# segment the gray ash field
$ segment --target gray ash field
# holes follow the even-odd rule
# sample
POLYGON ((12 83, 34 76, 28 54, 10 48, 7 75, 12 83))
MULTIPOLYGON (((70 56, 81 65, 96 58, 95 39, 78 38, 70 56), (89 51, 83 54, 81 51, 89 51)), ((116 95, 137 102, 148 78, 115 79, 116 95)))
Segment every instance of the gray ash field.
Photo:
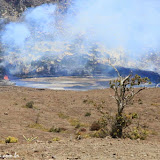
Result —
POLYGON ((13 81, 14 82, 16 83, 16 86, 21 86, 35 88, 45 88, 57 90, 72 90, 83 91, 95 89, 101 89, 108 88, 109 86, 109 81, 112 79, 102 77, 100 78, 84 77, 86 78, 74 77, 45 77, 41 78, 31 78, 21 79, 13 81))

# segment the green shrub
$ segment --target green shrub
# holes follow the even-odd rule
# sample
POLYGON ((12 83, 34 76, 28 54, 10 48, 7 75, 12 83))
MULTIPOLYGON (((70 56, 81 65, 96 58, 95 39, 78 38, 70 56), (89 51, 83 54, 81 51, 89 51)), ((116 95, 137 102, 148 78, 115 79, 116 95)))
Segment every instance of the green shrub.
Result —
POLYGON ((73 125, 75 128, 86 127, 88 125, 83 123, 82 123, 77 119, 73 119, 71 118, 68 120, 72 127, 73 125))
POLYGON ((5 140, 0 140, 0 144, 5 144, 6 143, 5 140))
POLYGON ((58 137, 56 137, 51 140, 53 141, 60 141, 60 138, 58 137))
POLYGON ((138 104, 143 104, 143 101, 140 99, 138 99, 138 104))
POLYGON ((140 139, 141 140, 145 140, 147 137, 149 133, 149 131, 140 127, 134 127, 132 131, 131 131, 125 136, 133 140, 140 139))
POLYGON ((9 138, 8 136, 5 140, 5 143, 17 143, 18 141, 18 139, 14 137, 9 136, 9 138))
POLYGON ((122 134, 122 129, 124 129, 132 124, 133 119, 138 118, 138 114, 136 113, 130 113, 128 114, 123 114, 120 116, 116 115, 116 118, 113 123, 112 126, 111 136, 114 138, 121 137, 120 134, 122 134))
POLYGON ((58 128, 60 127, 56 128, 54 126, 50 128, 49 131, 50 132, 54 132, 58 133, 66 130, 65 128, 58 128))
POLYGON ((32 101, 28 102, 27 102, 25 106, 27 108, 33 108, 34 102, 32 101))
POLYGON ((91 113, 89 112, 88 111, 85 115, 85 117, 90 116, 91 116, 91 113))
POLYGON ((74 134, 76 135, 75 139, 79 140, 85 138, 85 139, 91 137, 90 134, 86 134, 86 130, 87 129, 83 128, 81 129, 74 134))
POLYGON ((90 134, 91 137, 98 138, 104 138, 110 134, 105 130, 103 129, 99 129, 99 130, 94 132, 90 134))
POLYGON ((70 117, 66 115, 65 114, 60 112, 61 113, 58 113, 59 118, 66 119, 68 119, 70 117))
POLYGON ((37 129, 48 132, 49 130, 42 125, 37 123, 35 123, 28 125, 29 128, 33 128, 37 129))
POLYGON ((92 100, 88 99, 84 99, 83 102, 83 103, 87 104, 91 104, 95 105, 96 103, 92 100))

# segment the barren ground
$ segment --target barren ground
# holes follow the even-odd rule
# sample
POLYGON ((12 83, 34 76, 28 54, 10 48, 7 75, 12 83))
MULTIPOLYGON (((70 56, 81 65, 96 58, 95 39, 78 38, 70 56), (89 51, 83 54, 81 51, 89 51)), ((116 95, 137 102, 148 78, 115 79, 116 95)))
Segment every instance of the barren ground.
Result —
POLYGON ((16 154, 19 155, 19 159, 30 160, 47 160, 51 159, 62 160, 73 160, 77 159, 88 160, 92 160, 96 159, 101 160, 113 160, 117 159, 126 160, 160 160, 160 88, 151 88, 143 91, 135 97, 134 104, 130 106, 125 110, 127 113, 132 112, 136 112, 139 116, 139 121, 141 125, 146 127, 149 132, 149 135, 146 140, 114 139, 110 138, 109 136, 103 139, 99 138, 83 138, 77 141, 75 133, 84 127, 87 131, 82 134, 87 135, 92 131, 89 131, 89 127, 94 121, 99 119, 101 115, 97 110, 98 105, 103 105, 104 110, 111 114, 114 114, 116 110, 116 104, 114 100, 111 96, 113 93, 111 89, 107 89, 86 91, 58 91, 46 89, 38 89, 19 87, 10 87, 0 87, 0 123, 1 127, 0 132, 0 138, 1 142, 0 147, 0 155, 4 155, 8 154, 12 155, 16 154), (4 144, 3 141, 7 136, 12 136, 18 138, 18 143, 14 143, 4 144), (47 131, 52 127, 65 129, 66 130, 58 133, 47 131), (30 101, 34 101, 34 107, 32 108, 23 107, 30 101), (23 136, 28 138, 36 137, 38 138, 28 143, 23 136), (75 123, 83 124, 81 128, 75 128, 75 123), (91 116, 85 116, 86 112, 91 112, 91 116), (59 138, 59 141, 54 141, 55 138, 59 138), (139 103, 139 99, 141 99, 141 103, 139 103))

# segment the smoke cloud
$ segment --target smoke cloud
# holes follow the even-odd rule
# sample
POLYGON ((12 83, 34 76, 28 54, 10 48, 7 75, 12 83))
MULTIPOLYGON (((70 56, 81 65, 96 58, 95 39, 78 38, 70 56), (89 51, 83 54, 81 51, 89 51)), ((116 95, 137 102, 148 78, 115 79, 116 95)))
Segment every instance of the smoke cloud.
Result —
POLYGON ((97 1, 91 0, 86 1, 82 0, 75 0, 65 13, 60 13, 57 5, 47 4, 26 10, 17 22, 11 22, 5 26, 1 34, 1 42, 3 45, 5 58, 4 65, 7 66, 12 74, 23 72, 32 72, 36 71, 38 72, 44 69, 44 65, 43 67, 38 64, 38 61, 45 63, 50 70, 53 63, 55 66, 61 63, 61 69, 76 70, 85 66, 87 62, 87 59, 96 59, 98 63, 106 64, 108 59, 109 58, 114 59, 113 64, 125 67, 131 67, 155 71, 160 73, 160 20, 160 1, 156 0, 140 0, 142 1, 134 0, 101 0, 97 1))

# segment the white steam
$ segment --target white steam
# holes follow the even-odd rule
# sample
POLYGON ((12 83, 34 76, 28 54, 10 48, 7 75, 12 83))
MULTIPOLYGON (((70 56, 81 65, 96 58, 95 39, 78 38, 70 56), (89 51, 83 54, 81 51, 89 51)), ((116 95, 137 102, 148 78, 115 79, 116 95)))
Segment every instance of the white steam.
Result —
MULTIPOLYGON (((160 49, 159 41, 160 39, 160 20, 159 22, 160 16, 160 2, 156 0, 140 0, 142 1, 134 0, 118 0, 120 1, 114 0, 102 0, 96 1, 90 0, 87 6, 82 9, 80 8, 80 12, 75 18, 73 27, 77 27, 79 31, 83 28, 86 32, 91 27, 94 32, 95 38, 103 43, 108 47, 114 48, 121 46, 132 54, 138 54, 146 51, 147 48, 153 48, 160 49)), ((79 3, 83 3, 80 0, 79 3)))
POLYGON ((35 8, 31 8, 24 12, 18 22, 12 22, 6 25, 2 33, 1 40, 5 50, 5 64, 13 66, 9 69, 13 73, 25 71, 25 72, 29 72, 35 69, 31 64, 34 61, 40 60, 44 57, 48 57, 50 60, 49 64, 55 64, 55 61, 61 61, 65 57, 75 57, 74 63, 68 64, 68 68, 83 68, 84 63, 79 62, 81 56, 85 56, 92 57, 91 49, 96 43, 97 47, 96 50, 99 54, 96 58, 99 63, 106 63, 108 57, 116 59, 115 64, 125 67, 133 67, 152 70, 160 73, 159 57, 160 45, 160 1, 156 0, 112 0, 88 0, 87 2, 83 0, 75 0, 73 4, 65 15, 62 14, 58 15, 57 6, 50 4, 46 4, 35 8), (150 51, 155 52, 157 58, 152 61, 149 57, 150 51), (147 66, 147 62, 149 62, 147 66))

